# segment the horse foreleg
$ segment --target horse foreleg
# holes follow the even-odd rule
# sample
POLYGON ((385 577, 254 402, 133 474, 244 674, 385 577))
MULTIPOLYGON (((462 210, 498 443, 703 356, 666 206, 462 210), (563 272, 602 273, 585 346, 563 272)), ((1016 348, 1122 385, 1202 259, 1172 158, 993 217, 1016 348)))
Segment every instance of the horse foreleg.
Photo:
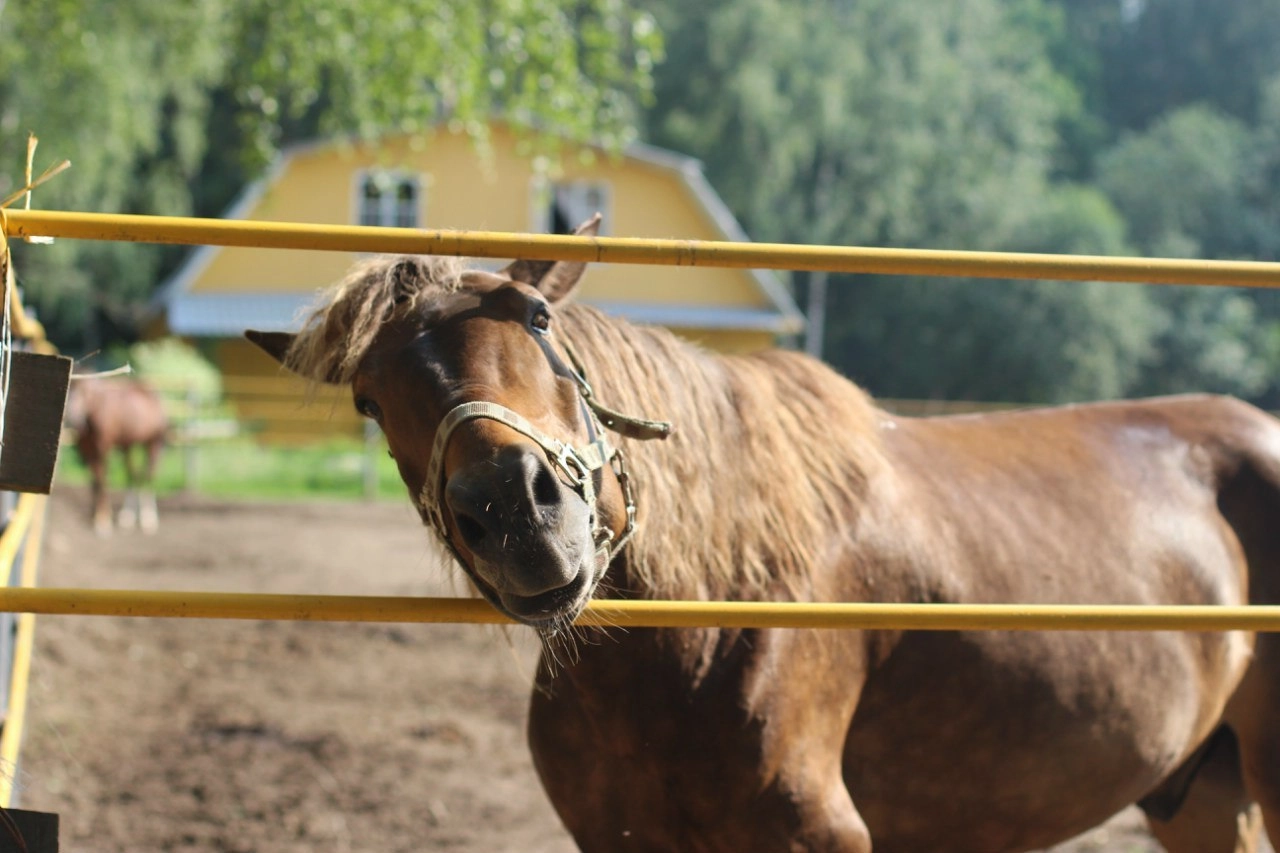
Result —
POLYGON ((150 534, 156 532, 158 528, 158 511, 154 487, 154 480, 161 447, 160 442, 151 442, 146 447, 146 457, 143 482, 139 484, 139 521, 142 532, 150 534))
POLYGON ((137 527, 139 514, 138 479, 132 446, 125 445, 120 448, 120 453, 124 463, 127 485, 120 510, 117 516, 117 525, 122 529, 131 529, 137 527))
POLYGON ((83 453, 90 473, 91 487, 91 522, 95 533, 101 536, 109 535, 112 530, 111 512, 106 485, 106 467, 105 454, 96 454, 92 453, 83 453))
POLYGON ((1213 745, 1197 768, 1174 814, 1166 819, 1148 814, 1148 824, 1153 835, 1169 853, 1257 853, 1262 822, 1261 811, 1252 801, 1245 787, 1237 741, 1229 730, 1223 730, 1215 739, 1213 745))
MULTIPOLYGON (((857 673, 865 666, 858 643, 839 649, 847 655, 845 662, 832 667, 842 678, 819 678, 823 685, 808 691, 776 692, 756 705, 761 721, 758 774, 760 778, 773 777, 772 782, 754 798, 748 811, 759 818, 761 825, 748 829, 747 839, 760 839, 760 846, 741 843, 724 849, 773 849, 804 853, 872 853, 871 833, 852 799, 845 780, 843 748, 862 687, 857 673)), ((771 637, 775 660, 812 660, 833 655, 829 637, 814 633, 771 637)), ((735 821, 744 819, 740 814, 729 819, 735 821)))

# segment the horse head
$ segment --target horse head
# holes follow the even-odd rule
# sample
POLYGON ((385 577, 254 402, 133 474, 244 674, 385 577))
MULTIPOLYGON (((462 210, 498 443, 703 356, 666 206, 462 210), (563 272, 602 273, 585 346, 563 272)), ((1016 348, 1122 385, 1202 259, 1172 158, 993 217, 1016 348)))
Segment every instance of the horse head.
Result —
MULTIPOLYGON (((447 543, 481 594, 509 616, 550 633, 564 627, 583 609, 633 525, 634 509, 617 451, 608 438, 590 389, 565 342, 557 334, 556 313, 569 301, 585 269, 584 263, 517 261, 497 273, 460 269, 445 258, 405 257, 368 260, 356 268, 298 335, 247 331, 245 335, 288 367, 315 380, 350 384, 356 410, 378 423, 421 518, 447 543)), ((595 234, 599 215, 578 228, 577 234, 595 234)))

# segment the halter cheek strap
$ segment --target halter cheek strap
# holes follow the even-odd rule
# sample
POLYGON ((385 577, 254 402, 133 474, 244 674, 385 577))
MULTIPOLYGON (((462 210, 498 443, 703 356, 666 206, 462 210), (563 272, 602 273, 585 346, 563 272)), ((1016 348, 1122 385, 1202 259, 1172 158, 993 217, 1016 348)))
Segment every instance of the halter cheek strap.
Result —
POLYGON ((569 350, 574 369, 565 366, 548 342, 538 340, 556 372, 570 376, 575 382, 589 437, 587 444, 575 447, 546 434, 518 413, 497 403, 482 401, 462 403, 448 412, 436 432, 426 479, 418 496, 418 503, 439 535, 462 562, 445 520, 443 507, 444 463, 447 446, 455 430, 466 422, 483 418, 499 422, 531 439, 546 453, 548 461, 562 472, 586 503, 593 528, 597 565, 603 569, 622 548, 634 532, 636 509, 630 478, 621 451, 610 443, 604 433, 605 427, 637 439, 664 438, 671 434, 671 424, 625 416, 599 405, 575 355, 569 350), (596 511, 597 491, 594 480, 595 474, 611 464, 618 479, 625 503, 626 522, 623 532, 615 541, 613 532, 601 522, 596 511))

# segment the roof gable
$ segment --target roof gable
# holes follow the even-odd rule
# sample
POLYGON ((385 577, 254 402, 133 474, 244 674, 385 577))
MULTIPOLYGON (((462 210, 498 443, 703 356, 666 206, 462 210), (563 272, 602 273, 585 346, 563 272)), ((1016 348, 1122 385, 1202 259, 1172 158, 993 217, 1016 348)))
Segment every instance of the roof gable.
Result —
MULTIPOLYGON (((565 154, 559 176, 544 178, 520 151, 516 136, 498 126, 493 133, 492 155, 482 162, 468 138, 439 133, 423 148, 409 135, 388 136, 375 145, 338 140, 306 143, 285 148, 266 175, 245 189, 224 214, 224 218, 350 223, 355 220, 356 182, 370 169, 399 169, 420 174, 425 188, 423 226, 520 232, 531 230, 537 181, 599 182, 608 186, 606 233, 708 240, 745 240, 747 236, 705 179, 697 160, 650 146, 636 145, 617 158, 588 148, 589 159, 565 154)), ((339 278, 353 258, 345 253, 205 246, 195 249, 159 290, 153 304, 167 315, 169 328, 177 334, 222 336, 229 324, 276 328, 286 302, 301 308, 311 301, 317 288, 339 278)), ((596 265, 583 283, 582 300, 636 320, 689 328, 740 328, 781 334, 799 332, 804 320, 781 281, 772 272, 722 269, 596 265)))

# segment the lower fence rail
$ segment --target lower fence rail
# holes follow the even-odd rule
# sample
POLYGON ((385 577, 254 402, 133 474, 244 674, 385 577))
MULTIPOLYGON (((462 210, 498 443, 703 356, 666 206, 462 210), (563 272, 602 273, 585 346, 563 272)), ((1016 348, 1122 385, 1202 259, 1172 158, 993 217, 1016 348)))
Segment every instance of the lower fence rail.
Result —
MULTIPOLYGON (((808 628, 902 630, 1032 630, 1215 631, 1238 630, 1280 633, 1280 606, 1153 605, 962 604, 702 602, 643 600, 594 600, 588 605, 575 624, 626 628, 659 627, 808 628)), ((481 599, 155 591, 53 588, 9 588, 0 591, 0 611, 60 615, 309 621, 506 624, 513 621, 481 599)))

